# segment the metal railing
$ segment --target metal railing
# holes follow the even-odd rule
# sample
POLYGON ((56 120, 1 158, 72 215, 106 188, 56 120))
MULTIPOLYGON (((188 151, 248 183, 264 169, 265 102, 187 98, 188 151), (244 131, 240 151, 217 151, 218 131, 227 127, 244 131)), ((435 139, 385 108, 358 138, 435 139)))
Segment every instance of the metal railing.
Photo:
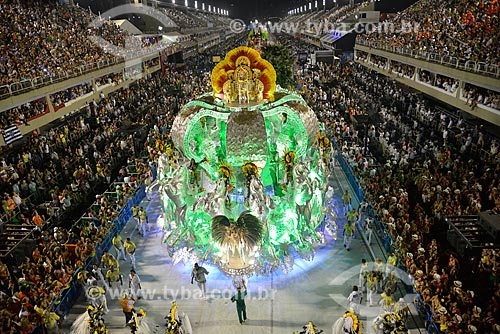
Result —
POLYGON ((94 63, 90 63, 66 70, 67 71, 59 71, 53 74, 41 77, 37 77, 23 80, 22 81, 0 86, 0 100, 13 96, 19 95, 52 84, 60 82, 86 74, 95 71, 128 61, 136 60, 143 57, 152 56, 158 56, 158 51, 167 50, 167 54, 175 53, 181 49, 180 45, 177 43, 173 43, 168 45, 159 45, 158 48, 148 48, 132 50, 125 50, 123 54, 119 57, 115 57, 98 61, 94 63))
POLYGON ((491 64, 484 62, 477 62, 452 56, 444 55, 421 50, 414 50, 401 47, 397 47, 389 45, 387 43, 376 41, 368 41, 357 38, 356 40, 356 44, 393 53, 411 57, 417 59, 435 63, 465 71, 497 78, 500 78, 500 68, 498 64, 491 64))
POLYGON ((63 81, 97 70, 102 69, 122 62, 125 60, 118 58, 111 58, 92 63, 91 63, 73 68, 66 71, 61 71, 55 74, 49 75, 42 77, 36 77, 31 79, 27 79, 7 85, 0 86, 0 99, 4 99, 8 97, 17 95, 41 88, 45 86, 63 81))

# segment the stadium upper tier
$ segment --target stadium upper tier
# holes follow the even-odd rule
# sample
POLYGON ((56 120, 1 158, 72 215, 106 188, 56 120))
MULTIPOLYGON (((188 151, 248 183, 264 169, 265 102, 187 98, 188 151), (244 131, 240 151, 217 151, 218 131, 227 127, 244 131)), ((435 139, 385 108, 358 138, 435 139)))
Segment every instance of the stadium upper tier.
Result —
POLYGON ((500 60, 500 29, 499 18, 500 4, 497 0, 483 1, 457 0, 421 0, 397 15, 384 25, 391 28, 387 31, 373 31, 365 35, 357 36, 357 42, 376 48, 390 49, 401 54, 409 50, 418 53, 436 54, 440 59, 460 59, 473 62, 479 62, 498 67, 500 60))
POLYGON ((124 47, 127 34, 112 24, 106 23, 97 28, 92 28, 88 25, 94 18, 89 11, 75 6, 64 6, 55 2, 31 1, 30 3, 7 1, 0 10, 1 25, 0 42, 2 50, 2 57, 0 61, 0 80, 3 85, 49 76, 57 76, 75 71, 79 67, 107 61, 111 62, 115 60, 115 56, 106 52, 91 41, 87 36, 98 35, 114 45, 120 47, 124 47))
MULTIPOLYGON (((147 45, 139 38, 133 36, 106 19, 98 17, 88 10, 77 6, 63 5, 58 2, 36 0, 29 3, 7 0, 0 8, 0 18, 2 22, 0 33, 0 45, 2 52, 0 60, 0 92, 3 97, 22 91, 39 88, 55 81, 60 81, 121 62, 126 58, 138 57, 147 45), (92 40, 93 36, 103 38, 106 42, 104 47, 92 40)), ((193 34, 204 29, 222 27, 229 19, 219 15, 164 7, 162 11, 178 25, 179 34, 193 34)), ((191 39, 197 36, 186 36, 191 39)), ((183 40, 181 35, 179 41, 183 40)))

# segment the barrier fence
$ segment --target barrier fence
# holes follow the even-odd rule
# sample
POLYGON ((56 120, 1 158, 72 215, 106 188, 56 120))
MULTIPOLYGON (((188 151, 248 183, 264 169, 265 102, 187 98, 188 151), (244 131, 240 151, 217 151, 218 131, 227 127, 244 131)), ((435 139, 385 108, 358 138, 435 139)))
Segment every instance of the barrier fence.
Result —
POLYGON ((414 58, 455 68, 466 71, 497 78, 500 77, 500 65, 483 62, 477 62, 452 56, 443 55, 429 52, 424 50, 415 50, 392 46, 384 42, 372 41, 367 41, 357 38, 356 40, 356 44, 369 47, 370 48, 377 49, 414 58))
MULTIPOLYGON (((375 227, 374 231, 381 242, 386 252, 394 252, 393 243, 394 245, 394 240, 378 217, 371 202, 364 196, 362 187, 351 166, 345 161, 340 148, 337 144, 334 137, 329 134, 330 139, 337 154, 337 161, 345 174, 354 192, 360 202, 363 200, 368 203, 368 215, 374 218, 375 227)), ((421 296, 414 286, 408 286, 412 290, 407 292, 415 293, 417 297, 414 302, 421 316, 425 318, 426 328, 428 334, 437 334, 441 333, 438 326, 434 321, 434 310, 429 306, 425 305, 421 296)), ((400 267, 404 270, 407 268, 400 267)))

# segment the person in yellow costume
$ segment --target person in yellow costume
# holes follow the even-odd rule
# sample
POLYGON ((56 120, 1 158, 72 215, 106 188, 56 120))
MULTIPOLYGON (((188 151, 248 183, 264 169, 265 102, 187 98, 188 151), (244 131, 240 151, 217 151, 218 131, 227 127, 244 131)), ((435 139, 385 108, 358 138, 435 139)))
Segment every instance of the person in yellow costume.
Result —
POLYGON ((60 317, 54 312, 48 311, 50 310, 46 310, 43 312, 42 321, 43 325, 45 329, 45 333, 48 334, 58 334, 60 333, 59 328, 59 323, 60 317))

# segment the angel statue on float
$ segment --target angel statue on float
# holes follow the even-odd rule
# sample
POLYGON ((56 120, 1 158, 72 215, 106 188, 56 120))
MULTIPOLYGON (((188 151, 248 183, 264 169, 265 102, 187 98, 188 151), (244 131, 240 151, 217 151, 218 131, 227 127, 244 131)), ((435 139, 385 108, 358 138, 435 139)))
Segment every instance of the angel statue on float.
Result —
POLYGON ((251 265, 249 259, 256 254, 262 238, 262 225, 258 218, 246 211, 243 211, 236 221, 231 221, 228 217, 221 215, 213 217, 212 222, 212 239, 220 245, 221 253, 221 262, 229 265, 233 268, 245 268, 251 265))
POLYGON ((229 195, 230 191, 234 188, 234 186, 231 182, 231 181, 234 177, 234 173, 233 169, 227 162, 223 161, 219 164, 218 174, 221 177, 224 183, 225 191, 224 190, 224 195, 226 203, 226 206, 230 207, 231 205, 231 200, 229 195))
POLYGON ((297 156, 296 156, 295 152, 294 152, 290 150, 285 150, 283 158, 283 166, 284 164, 285 173, 284 184, 288 186, 292 184, 293 180, 293 173, 296 160, 297 156))
POLYGON ((267 212, 266 199, 264 193, 264 187, 259 177, 258 167, 252 162, 247 162, 242 166, 242 170, 246 180, 246 194, 245 203, 246 207, 250 209, 260 220, 263 220, 267 212))

